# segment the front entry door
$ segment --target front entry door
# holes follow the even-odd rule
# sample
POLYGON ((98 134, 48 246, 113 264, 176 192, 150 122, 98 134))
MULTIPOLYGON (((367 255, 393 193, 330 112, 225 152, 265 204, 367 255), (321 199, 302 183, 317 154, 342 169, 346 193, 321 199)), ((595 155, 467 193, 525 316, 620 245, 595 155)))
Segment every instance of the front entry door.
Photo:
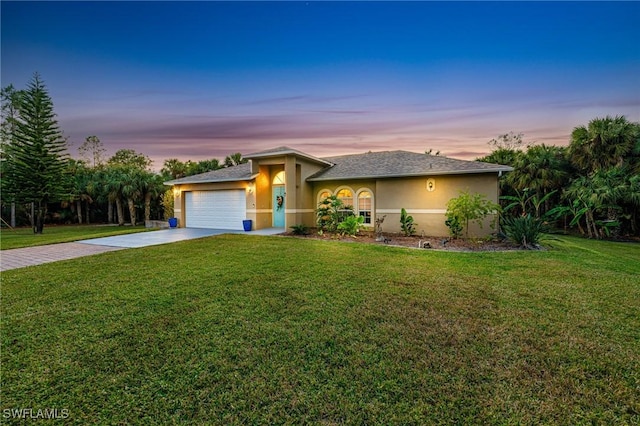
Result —
POLYGON ((273 226, 279 228, 285 228, 285 185, 273 185, 273 226))

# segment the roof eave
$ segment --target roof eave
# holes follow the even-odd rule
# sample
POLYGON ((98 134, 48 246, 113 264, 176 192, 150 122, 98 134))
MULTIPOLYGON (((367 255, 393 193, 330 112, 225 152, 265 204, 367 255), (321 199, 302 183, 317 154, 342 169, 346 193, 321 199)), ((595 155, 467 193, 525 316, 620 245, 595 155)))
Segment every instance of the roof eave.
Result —
POLYGON ((415 173, 398 174, 388 175, 368 175, 341 177, 324 177, 308 178, 307 181, 324 181, 347 180, 372 179, 398 178, 409 177, 431 176, 446 175, 477 174, 506 172, 514 170, 510 167, 504 167, 500 168, 467 170, 438 171, 415 173))
POLYGON ((236 178, 229 178, 206 180, 189 180, 186 178, 176 179, 162 183, 169 186, 174 185, 189 184, 208 183, 231 182, 240 182, 249 181, 254 179, 260 174, 255 174, 246 177, 236 178), (186 179, 188 180, 182 180, 186 179))

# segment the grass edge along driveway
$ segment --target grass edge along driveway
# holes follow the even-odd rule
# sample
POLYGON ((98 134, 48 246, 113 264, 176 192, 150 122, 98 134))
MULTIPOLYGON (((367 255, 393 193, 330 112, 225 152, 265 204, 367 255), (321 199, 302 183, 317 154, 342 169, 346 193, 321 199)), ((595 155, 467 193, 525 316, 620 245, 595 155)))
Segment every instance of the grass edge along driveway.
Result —
POLYGON ((34 234, 32 228, 2 228, 0 235, 0 249, 3 250, 44 245, 78 241, 88 239, 142 232, 155 230, 141 226, 132 227, 128 226, 106 225, 65 225, 63 226, 45 226, 43 234, 34 234))
POLYGON ((455 253, 275 237, 225 235, 167 245, 121 251, 7 272, 2 275, 2 408, 68 409, 70 423, 122 423, 145 424, 187 423, 232 424, 310 423, 331 424, 637 424, 640 420, 640 290, 638 286, 640 246, 561 237, 548 252, 455 253))

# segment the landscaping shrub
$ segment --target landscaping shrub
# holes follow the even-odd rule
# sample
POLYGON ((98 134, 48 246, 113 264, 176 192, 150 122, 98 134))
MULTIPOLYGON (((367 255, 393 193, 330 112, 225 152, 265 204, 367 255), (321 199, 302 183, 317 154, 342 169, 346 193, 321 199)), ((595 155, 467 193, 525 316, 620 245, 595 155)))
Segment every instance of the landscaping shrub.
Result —
POLYGON ((416 232, 415 228, 417 224, 414 221, 413 217, 407 214, 406 210, 403 207, 401 210, 401 215, 400 219, 402 232, 403 232, 405 236, 413 236, 416 232))
POLYGON ((525 216, 503 218, 502 229, 509 240, 527 249, 535 249, 539 248, 539 243, 543 233, 547 231, 547 228, 544 221, 529 214, 525 216))
POLYGON ((343 204, 341 200, 334 195, 325 198, 325 199, 320 202, 316 211, 318 227, 322 230, 327 231, 335 231, 340 221, 341 211, 343 208, 343 204))
POLYGON ((455 239, 459 238, 462 234, 463 228, 458 217, 456 216, 451 216, 446 219, 445 224, 449 229, 450 235, 455 239))
POLYGON ((341 232, 341 234, 346 235, 354 236, 362 229, 364 222, 364 216, 359 216, 352 215, 347 217, 341 222, 337 225, 337 230, 341 232))
POLYGON ((309 229, 306 225, 302 224, 295 224, 297 225, 290 226, 294 235, 308 235, 309 233, 309 229))
POLYGON ((492 213, 500 212, 500 206, 486 199, 485 195, 478 193, 470 194, 469 191, 461 191, 458 197, 450 199, 447 205, 446 217, 449 222, 448 226, 453 237, 456 238, 461 234, 462 229, 458 231, 458 227, 463 227, 465 231, 465 236, 469 238, 469 221, 476 222, 481 228, 485 218, 492 213))

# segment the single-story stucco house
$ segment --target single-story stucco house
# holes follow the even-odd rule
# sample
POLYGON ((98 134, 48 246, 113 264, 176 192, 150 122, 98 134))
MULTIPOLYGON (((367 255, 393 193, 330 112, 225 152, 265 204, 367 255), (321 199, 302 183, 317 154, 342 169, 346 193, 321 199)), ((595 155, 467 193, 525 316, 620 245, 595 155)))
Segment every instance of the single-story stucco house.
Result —
MULTIPOLYGON (((285 230, 294 225, 303 224, 313 228, 316 224, 316 210, 319 202, 329 195, 337 195, 345 205, 353 206, 354 213, 364 217, 366 225, 374 227, 376 218, 386 215, 383 225, 384 232, 400 232, 400 212, 403 207, 415 218, 417 232, 432 236, 445 236, 449 234, 445 222, 446 203, 463 190, 484 194, 489 201, 497 202, 499 195, 498 177, 513 169, 507 166, 404 151, 373 152, 324 158, 318 158, 288 147, 280 147, 243 156, 247 163, 165 182, 174 187, 174 213, 182 227, 243 230, 243 220, 251 220, 253 229, 278 228, 285 230)), ((478 236, 492 232, 488 226, 471 228, 471 233, 478 236)))

